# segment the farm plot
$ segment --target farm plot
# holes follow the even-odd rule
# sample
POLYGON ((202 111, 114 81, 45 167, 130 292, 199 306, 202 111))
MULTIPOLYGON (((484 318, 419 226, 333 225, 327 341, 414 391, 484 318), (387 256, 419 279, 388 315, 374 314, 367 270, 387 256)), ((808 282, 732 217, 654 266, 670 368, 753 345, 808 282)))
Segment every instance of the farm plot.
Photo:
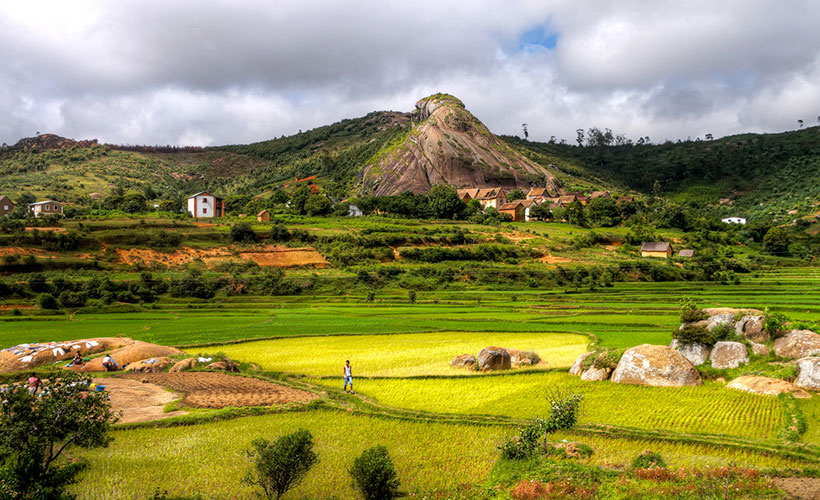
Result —
MULTIPOLYGON (((729 390, 720 384, 707 382, 703 387, 667 388, 623 385, 606 382, 584 382, 566 373, 520 374, 464 379, 395 380, 389 379, 358 381, 357 391, 372 397, 386 405, 422 411, 464 414, 484 414, 526 418, 546 415, 549 410, 546 397, 549 389, 558 387, 585 394, 580 423, 602 424, 693 433, 722 434, 760 439, 773 439, 785 424, 781 406, 777 398, 729 390)), ((331 385, 329 381, 324 380, 320 383, 331 385)))
POLYGON ((403 491, 450 488, 463 483, 481 481, 487 476, 497 455, 496 446, 515 430, 505 428, 478 426, 419 423, 350 415, 338 412, 317 411, 261 416, 182 427, 121 430, 113 432, 114 440, 108 448, 85 451, 84 455, 90 462, 90 468, 72 489, 82 500, 110 500, 146 498, 158 490, 167 490, 171 496, 192 496, 206 492, 213 499, 256 499, 254 491, 240 482, 250 466, 245 454, 254 438, 272 439, 300 428, 308 429, 313 435, 320 461, 308 474, 304 481, 288 498, 355 498, 347 471, 355 457, 367 448, 381 443, 387 447, 396 465, 403 491))
POLYGON ((536 333, 437 332, 433 333, 315 337, 309 338, 292 338, 205 347, 211 352, 221 351, 233 359, 256 362, 265 370, 290 372, 322 377, 338 375, 345 360, 350 360, 356 377, 400 377, 424 375, 475 375, 479 372, 449 367, 451 358, 466 353, 477 354, 481 348, 493 345, 537 352, 545 363, 532 368, 569 367, 578 355, 586 350, 589 339, 583 335, 536 333))

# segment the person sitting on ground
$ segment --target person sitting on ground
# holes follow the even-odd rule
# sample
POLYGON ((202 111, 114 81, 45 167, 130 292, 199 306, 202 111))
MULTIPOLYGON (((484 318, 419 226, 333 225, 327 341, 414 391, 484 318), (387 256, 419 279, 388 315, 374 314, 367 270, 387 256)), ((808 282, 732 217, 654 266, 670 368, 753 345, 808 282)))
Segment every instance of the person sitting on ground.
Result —
POLYGON ((345 393, 348 393, 347 388, 348 384, 350 385, 350 389, 349 394, 355 394, 353 390, 352 369, 350 365, 350 361, 348 359, 343 367, 344 379, 344 389, 345 393))
POLYGON ((102 364, 106 371, 115 371, 119 369, 119 365, 117 363, 109 353, 103 359, 102 364))
POLYGON ((31 373, 28 379, 29 392, 31 395, 35 395, 39 388, 41 381, 36 375, 35 373, 31 373))
POLYGON ((83 363, 83 359, 81 353, 77 351, 74 356, 72 360, 72 365, 75 366, 81 366, 83 363))

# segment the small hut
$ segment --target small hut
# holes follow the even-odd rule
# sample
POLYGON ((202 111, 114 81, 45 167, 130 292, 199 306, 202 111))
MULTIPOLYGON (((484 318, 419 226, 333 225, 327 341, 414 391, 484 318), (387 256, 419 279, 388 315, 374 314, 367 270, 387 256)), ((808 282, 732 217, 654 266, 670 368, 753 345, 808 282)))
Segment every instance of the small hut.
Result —
POLYGON ((266 222, 270 221, 270 212, 266 209, 264 209, 257 214, 257 221, 262 222, 266 222))

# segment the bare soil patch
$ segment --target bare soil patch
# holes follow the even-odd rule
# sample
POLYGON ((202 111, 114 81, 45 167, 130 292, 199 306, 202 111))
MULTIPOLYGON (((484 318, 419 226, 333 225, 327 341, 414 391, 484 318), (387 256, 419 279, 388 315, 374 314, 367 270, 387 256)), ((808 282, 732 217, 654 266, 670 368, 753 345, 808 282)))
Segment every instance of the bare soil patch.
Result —
POLYGON ((546 264, 559 264, 572 262, 572 259, 556 256, 551 255, 547 255, 539 259, 546 264))
POLYGON ((26 227, 25 230, 27 232, 31 232, 36 230, 41 232, 45 232, 50 231, 57 233, 66 232, 66 228, 60 227, 26 227))
POLYGON ((28 249, 20 247, 0 247, 0 256, 15 255, 33 255, 39 257, 49 257, 53 258, 54 257, 38 249, 28 249))
POLYGON ((252 250, 240 252, 241 259, 251 260, 262 266, 285 267, 303 267, 307 266, 316 267, 325 267, 329 265, 325 259, 321 254, 311 247, 297 248, 292 248, 271 246, 267 246, 259 250, 252 250))
POLYGON ((180 411, 165 412, 164 407, 181 396, 165 390, 162 386, 151 383, 143 383, 136 379, 114 377, 92 379, 94 383, 105 386, 105 390, 109 393, 112 409, 116 412, 122 412, 119 422, 124 423, 144 422, 158 420, 186 414, 188 412, 180 411))
POLYGON ((157 384, 185 395, 181 402, 184 405, 197 408, 219 408, 243 406, 264 406, 279 405, 294 402, 301 402, 305 403, 317 398, 314 394, 259 379, 214 372, 182 372, 178 373, 162 373, 129 375, 126 377, 146 380, 150 383, 157 384))
POLYGON ((231 251, 226 247, 219 247, 208 249, 196 249, 188 247, 182 247, 172 252, 160 252, 150 249, 115 249, 120 261, 129 265, 158 263, 170 266, 177 266, 186 264, 198 259, 208 262, 210 260, 222 260, 233 257, 231 251))
POLYGON ((784 490, 791 498, 803 500, 820 500, 820 478, 798 477, 788 477, 784 478, 774 478, 773 481, 776 486, 784 490))

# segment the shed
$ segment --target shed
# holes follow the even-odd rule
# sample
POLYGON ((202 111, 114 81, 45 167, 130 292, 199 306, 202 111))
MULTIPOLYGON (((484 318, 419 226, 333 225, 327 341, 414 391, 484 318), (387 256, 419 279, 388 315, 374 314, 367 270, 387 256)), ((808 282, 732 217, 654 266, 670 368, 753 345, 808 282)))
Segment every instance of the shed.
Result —
POLYGON ((270 212, 266 209, 264 209, 257 214, 257 221, 264 222, 266 222, 270 221, 270 212))
POLYGON ((672 249, 670 243, 666 242, 643 242, 641 249, 641 257, 654 257, 669 258, 672 254, 672 249))
POLYGON ((521 221, 525 220, 525 208, 524 204, 520 201, 514 201, 512 202, 506 203, 500 206, 498 210, 501 213, 507 214, 511 217, 513 221, 521 221))
POLYGON ((677 256, 683 258, 692 258, 694 255, 695 251, 692 249, 683 249, 678 252, 677 256))

